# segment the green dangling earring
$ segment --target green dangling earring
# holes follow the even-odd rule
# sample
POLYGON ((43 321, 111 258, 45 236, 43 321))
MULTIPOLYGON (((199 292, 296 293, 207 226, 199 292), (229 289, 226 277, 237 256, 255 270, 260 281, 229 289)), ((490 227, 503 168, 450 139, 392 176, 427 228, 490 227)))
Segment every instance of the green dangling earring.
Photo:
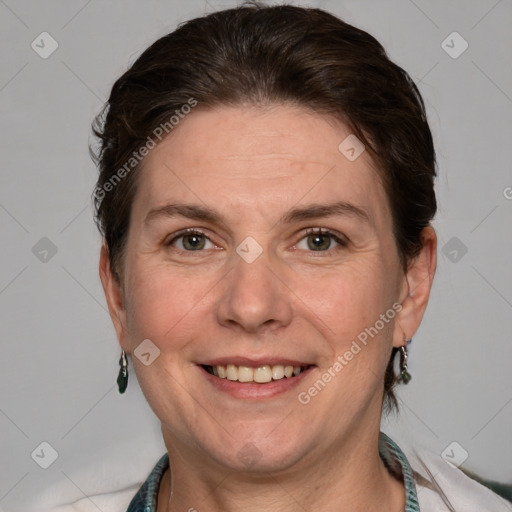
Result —
POLYGON ((127 387, 128 381, 128 360, 127 362, 126 352, 122 349, 121 357, 119 361, 120 368, 117 380, 118 387, 120 395, 124 393, 127 387))
POLYGON ((407 344, 413 340, 409 340, 405 340, 406 344, 400 347, 400 374, 399 381, 404 384, 408 384, 412 378, 411 374, 408 372, 407 357, 408 359, 407 350, 407 344))

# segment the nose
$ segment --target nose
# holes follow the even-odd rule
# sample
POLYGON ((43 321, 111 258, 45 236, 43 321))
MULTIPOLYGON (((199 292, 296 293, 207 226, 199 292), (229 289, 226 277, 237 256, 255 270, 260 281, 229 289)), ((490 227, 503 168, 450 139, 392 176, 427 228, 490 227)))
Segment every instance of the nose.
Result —
POLYGON ((291 323, 293 311, 291 301, 291 293, 279 275, 279 271, 276 265, 271 267, 269 259, 262 255, 250 264, 234 253, 233 257, 234 261, 231 270, 227 275, 223 295, 218 303, 217 310, 218 322, 223 326, 238 329, 243 332, 258 333, 268 330, 272 331, 291 323))

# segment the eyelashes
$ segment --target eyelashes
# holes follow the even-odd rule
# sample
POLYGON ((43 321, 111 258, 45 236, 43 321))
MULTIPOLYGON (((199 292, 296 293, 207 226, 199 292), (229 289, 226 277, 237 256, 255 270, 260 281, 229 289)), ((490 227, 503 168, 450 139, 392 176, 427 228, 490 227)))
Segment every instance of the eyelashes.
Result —
MULTIPOLYGON (((309 228, 301 232, 299 241, 291 246, 292 250, 303 250, 311 252, 330 252, 338 248, 342 248, 347 246, 347 240, 342 234, 325 228, 309 228)), ((223 249, 211 240, 205 232, 197 228, 187 228, 176 233, 170 236, 164 244, 165 246, 172 247, 181 252, 201 252, 214 249, 223 249)))
POLYGON ((182 251, 189 252, 201 251, 207 249, 212 249, 217 247, 204 232, 195 228, 189 228, 175 234, 165 245, 174 247, 182 251))
POLYGON ((345 247, 347 244, 341 235, 338 234, 327 229, 319 228, 311 228, 307 230, 305 235, 295 247, 298 247, 304 240, 306 243, 306 247, 301 247, 301 249, 309 250, 315 252, 326 252, 332 249, 333 242, 336 244, 334 248, 338 246, 345 247))

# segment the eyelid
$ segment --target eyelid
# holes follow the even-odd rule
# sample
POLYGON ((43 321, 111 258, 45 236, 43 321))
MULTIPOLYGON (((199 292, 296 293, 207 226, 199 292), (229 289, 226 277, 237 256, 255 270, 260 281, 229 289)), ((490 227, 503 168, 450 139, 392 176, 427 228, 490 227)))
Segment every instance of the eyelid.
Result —
MULTIPOLYGON (((293 245, 293 249, 297 249, 297 245, 309 236, 314 235, 322 235, 331 237, 336 243, 340 247, 346 247, 348 244, 348 240, 346 236, 339 232, 328 228, 316 227, 318 228, 308 228, 301 232, 298 242, 293 245)), ((336 249, 336 247, 327 249, 326 251, 318 251, 318 255, 331 252, 336 249)), ((315 250, 310 252, 316 252, 315 250)))
POLYGON ((205 237, 209 241, 213 244, 216 245, 206 233, 201 228, 197 228, 185 228, 171 234, 167 236, 164 240, 164 245, 170 246, 178 239, 186 235, 201 235, 205 237))
MULTIPOLYGON (((300 233, 300 237, 297 243, 292 246, 296 247, 298 243, 308 236, 318 234, 330 236, 335 242, 341 246, 346 246, 348 243, 346 236, 339 232, 328 228, 317 227, 313 228, 306 228, 300 233)), ((209 241, 218 248, 220 247, 214 242, 212 240, 202 228, 192 227, 188 227, 180 230, 167 236, 164 240, 164 245, 171 246, 178 239, 186 235, 193 235, 195 234, 204 236, 209 241)))
POLYGON ((349 242, 346 236, 339 232, 328 228, 323 228, 319 227, 317 228, 307 228, 304 232, 304 234, 301 239, 307 236, 318 234, 331 236, 333 238, 342 245, 345 245, 349 242))

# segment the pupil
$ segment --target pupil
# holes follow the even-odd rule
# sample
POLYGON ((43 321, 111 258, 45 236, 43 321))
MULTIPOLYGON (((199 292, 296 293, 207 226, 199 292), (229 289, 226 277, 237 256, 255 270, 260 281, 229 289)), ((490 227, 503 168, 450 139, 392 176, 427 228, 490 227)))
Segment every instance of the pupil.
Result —
POLYGON ((184 237, 184 241, 183 242, 186 249, 194 250, 201 249, 204 247, 205 243, 204 237, 200 235, 188 235, 184 237))
POLYGON ((309 248, 312 250, 319 250, 328 249, 330 246, 330 240, 328 236, 322 235, 317 235, 319 234, 315 235, 311 235, 308 240, 309 244, 309 248))

